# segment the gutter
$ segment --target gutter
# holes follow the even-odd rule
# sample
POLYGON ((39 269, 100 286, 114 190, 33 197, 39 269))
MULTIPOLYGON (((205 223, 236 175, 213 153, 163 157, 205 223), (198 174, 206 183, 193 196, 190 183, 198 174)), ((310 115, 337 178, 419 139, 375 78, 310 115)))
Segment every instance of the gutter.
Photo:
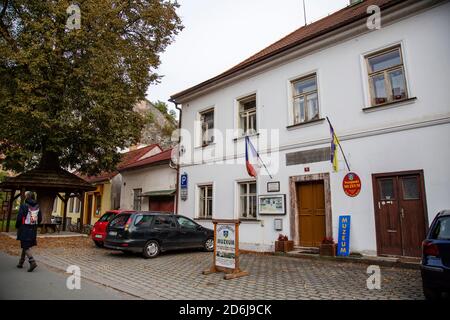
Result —
MULTIPOLYGON (((180 167, 179 160, 176 165, 177 175, 176 187, 175 206, 175 214, 179 214, 179 189, 180 171, 180 167)), ((178 129, 181 130, 182 124, 182 109, 176 101, 172 98, 171 97, 168 101, 174 103, 175 107, 179 112, 179 114, 178 129)), ((181 141, 181 134, 179 134, 178 141, 178 145, 180 145, 181 141)), ((179 154, 180 150, 178 150, 179 154)))

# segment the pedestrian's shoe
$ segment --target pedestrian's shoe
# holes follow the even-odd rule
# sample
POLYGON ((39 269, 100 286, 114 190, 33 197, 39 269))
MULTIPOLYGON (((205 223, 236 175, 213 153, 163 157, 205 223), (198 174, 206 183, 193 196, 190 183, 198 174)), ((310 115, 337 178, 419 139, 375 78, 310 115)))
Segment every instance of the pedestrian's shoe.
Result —
POLYGON ((17 266, 17 268, 23 268, 24 260, 20 260, 17 266))
POLYGON ((34 260, 29 262, 30 264, 28 271, 28 272, 32 272, 37 266, 36 262, 34 260))

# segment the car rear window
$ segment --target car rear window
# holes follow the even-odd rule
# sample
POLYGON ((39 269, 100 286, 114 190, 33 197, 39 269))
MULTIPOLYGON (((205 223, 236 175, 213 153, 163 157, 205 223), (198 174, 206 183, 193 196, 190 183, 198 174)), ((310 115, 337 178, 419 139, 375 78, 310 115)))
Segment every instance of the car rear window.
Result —
POLYGON ((115 216, 114 213, 110 212, 106 212, 99 220, 101 222, 106 222, 111 221, 114 217, 115 216))
POLYGON ((438 240, 450 240, 450 217, 443 217, 439 219, 438 220, 432 234, 432 238, 438 240))
POLYGON ((124 213, 125 214, 120 214, 115 217, 110 223, 110 226, 113 227, 120 227, 125 226, 125 225, 127 221, 131 215, 132 214, 128 214, 124 213))

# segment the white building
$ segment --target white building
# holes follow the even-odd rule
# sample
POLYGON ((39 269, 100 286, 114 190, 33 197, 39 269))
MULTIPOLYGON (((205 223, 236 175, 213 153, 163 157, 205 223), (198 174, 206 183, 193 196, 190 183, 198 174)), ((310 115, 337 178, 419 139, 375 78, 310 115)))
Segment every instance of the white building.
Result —
POLYGON ((164 151, 159 147, 153 149, 151 154, 146 157, 141 158, 120 167, 119 170, 122 177, 121 202, 121 209, 133 210, 175 212, 175 202, 177 174, 176 166, 171 163, 171 155, 172 149, 164 151))
POLYGON ((182 127, 194 137, 192 142, 184 135, 181 143, 184 150, 180 172, 188 175, 187 199, 179 199, 179 213, 196 219, 203 225, 212 227, 211 219, 241 219, 240 244, 242 249, 271 251, 279 233, 286 234, 298 247, 317 247, 324 237, 338 238, 338 220, 340 215, 351 215, 350 251, 370 255, 395 255, 418 256, 425 232, 437 212, 450 206, 450 36, 450 5, 448 1, 419 1, 365 0, 300 29, 220 75, 171 97, 182 109, 182 127), (248 176, 243 160, 245 139, 237 132, 239 128, 256 130, 259 134, 251 134, 251 140, 255 146, 259 144, 265 130, 278 130, 279 146, 259 147, 260 154, 267 162, 273 178, 260 174, 256 180, 248 176), (339 138, 352 171, 358 174, 363 185, 357 197, 349 197, 343 192, 342 181, 348 171, 339 152, 339 171, 334 173, 330 161, 330 132, 326 117, 330 119, 339 138), (262 215, 257 207, 258 197, 276 194, 286 196, 286 215, 262 215), (368 29, 366 8, 374 3, 381 8, 381 30, 368 29), (268 192, 268 182, 279 182, 280 191, 268 192), (282 231, 275 230, 274 221, 282 218, 282 231), (202 136, 202 131, 212 128, 221 132, 202 136), (222 138, 227 129, 234 129, 235 135, 222 138), (235 157, 240 163, 222 164, 223 159, 231 162, 235 157), (229 148, 222 157, 222 143, 229 148), (203 157, 210 160, 197 161, 203 157))

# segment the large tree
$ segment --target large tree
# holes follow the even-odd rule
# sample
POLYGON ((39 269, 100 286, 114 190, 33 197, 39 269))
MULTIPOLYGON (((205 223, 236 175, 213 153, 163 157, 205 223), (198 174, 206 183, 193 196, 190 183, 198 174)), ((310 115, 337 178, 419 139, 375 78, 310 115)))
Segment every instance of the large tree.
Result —
POLYGON ((4 166, 19 172, 35 166, 42 160, 58 160, 57 165, 74 168, 89 175, 114 168, 120 158, 117 150, 138 141, 143 124, 141 116, 133 111, 133 105, 144 97, 149 85, 160 77, 154 72, 160 63, 159 55, 182 28, 180 20, 175 11, 178 4, 163 0, 80 0, 76 2, 61 0, 0 0, 0 152, 5 155, 4 166), (79 5, 81 16, 80 29, 69 29, 72 12, 65 12, 73 2, 79 5))
POLYGON ((90 175, 113 169, 120 159, 118 150, 136 142, 139 138, 144 122, 141 116, 132 110, 135 103, 144 98, 149 85, 160 78, 154 71, 160 63, 159 56, 182 28, 180 20, 176 13, 177 3, 165 0, 80 0, 76 1, 60 0, 0 0, 0 153, 4 156, 3 167, 20 172, 40 165, 49 168, 72 168, 90 175), (67 10, 73 3, 80 7, 81 21, 80 28, 76 28, 76 11, 67 10))

